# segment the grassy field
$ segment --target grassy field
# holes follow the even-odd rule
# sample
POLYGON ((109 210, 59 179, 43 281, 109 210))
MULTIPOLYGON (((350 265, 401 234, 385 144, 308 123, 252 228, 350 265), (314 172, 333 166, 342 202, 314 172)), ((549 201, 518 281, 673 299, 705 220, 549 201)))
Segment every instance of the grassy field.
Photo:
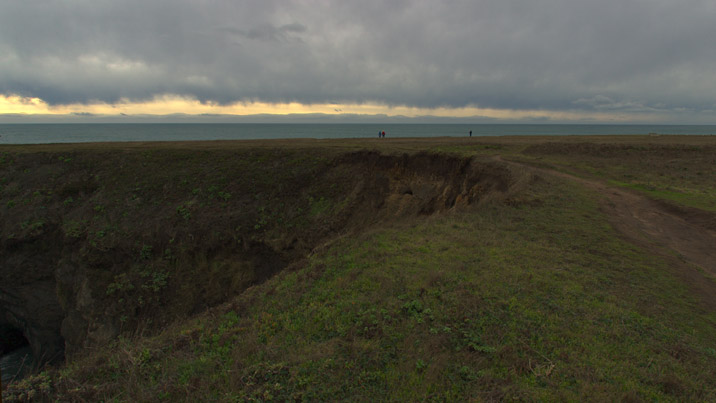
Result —
MULTIPOLYGON (((301 229, 341 222, 345 230, 323 231, 318 244, 274 276, 226 298, 225 302, 200 314, 176 320, 144 335, 123 333, 107 347, 85 351, 63 366, 51 368, 8 387, 3 400, 122 401, 272 401, 301 400, 404 401, 425 400, 716 401, 716 310, 684 279, 683 271, 712 288, 716 283, 687 263, 677 264, 616 230, 603 203, 604 195, 569 178, 533 171, 530 167, 546 168, 633 191, 677 209, 698 210, 708 217, 716 210, 716 139, 709 137, 572 137, 560 138, 440 139, 423 140, 230 143, 197 144, 190 153, 179 145, 117 145, 134 158, 142 154, 162 177, 163 167, 191 170, 205 159, 237 152, 258 156, 256 162, 242 157, 236 180, 221 181, 221 173, 175 187, 190 193, 202 183, 199 193, 183 198, 144 194, 143 202, 172 203, 173 221, 184 222, 179 206, 185 205, 192 221, 211 208, 222 209, 220 191, 234 201, 254 183, 266 187, 252 193, 265 195, 265 211, 277 212, 252 233, 278 240, 285 222, 301 229), (366 148, 384 155, 426 153, 492 161, 496 158, 521 164, 511 175, 526 175, 512 191, 429 214, 385 215, 390 206, 377 210, 381 220, 364 219, 364 228, 354 219, 337 219, 348 209, 359 208, 344 196, 354 187, 339 188, 327 183, 306 185, 312 194, 276 191, 275 183, 260 184, 285 170, 291 161, 314 177, 342 155, 366 148), (304 195, 303 215, 280 209, 282 195, 304 195), (214 198, 209 198, 211 184, 216 187, 214 198)), ((66 155, 73 145, 1 149, 6 162, 36 152, 66 155)), ((117 208, 111 200, 124 200, 118 193, 103 203, 107 215, 117 208)), ((331 173, 338 184, 356 172, 331 173)), ((249 221, 261 225, 260 202, 249 221)), ((146 245, 163 232, 147 235, 146 245)), ((192 262, 183 262, 181 270, 190 271, 192 262)), ((121 222, 121 214, 107 222, 121 222)))

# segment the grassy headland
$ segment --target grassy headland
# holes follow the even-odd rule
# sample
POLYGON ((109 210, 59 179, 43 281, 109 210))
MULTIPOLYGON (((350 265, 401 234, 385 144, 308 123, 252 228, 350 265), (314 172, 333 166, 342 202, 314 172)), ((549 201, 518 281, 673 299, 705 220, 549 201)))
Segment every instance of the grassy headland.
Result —
MULTIPOLYGON (((10 386, 4 399, 161 401, 324 400, 695 400, 716 401, 716 309, 705 294, 694 292, 695 282, 716 289, 713 279, 686 263, 653 251, 663 246, 635 241, 614 227, 602 194, 573 180, 529 168, 545 167, 635 190, 646 197, 660 199, 671 212, 702 218, 704 231, 713 231, 713 212, 716 205, 716 140, 712 137, 628 137, 606 137, 359 140, 13 147, 0 148, 2 176, 3 253, 52 250, 65 264, 83 265, 82 274, 93 284, 93 302, 118 319, 117 338, 71 352, 68 362, 10 386), (50 247, 43 236, 62 244, 50 247)), ((82 292, 68 284, 60 298, 64 310, 84 312, 82 292)))

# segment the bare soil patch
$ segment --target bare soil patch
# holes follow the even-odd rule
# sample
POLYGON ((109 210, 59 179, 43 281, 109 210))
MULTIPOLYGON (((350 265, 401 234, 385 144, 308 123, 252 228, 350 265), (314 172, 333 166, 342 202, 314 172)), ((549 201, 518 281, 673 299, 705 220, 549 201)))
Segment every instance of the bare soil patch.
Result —
POLYGON ((710 309, 716 309, 716 242, 716 217, 711 213, 692 208, 686 208, 672 205, 662 201, 652 200, 633 191, 614 187, 597 180, 586 179, 552 169, 532 167, 540 173, 569 179, 597 192, 604 197, 601 202, 602 210, 608 215, 611 225, 621 233, 628 241, 645 248, 651 253, 665 258, 676 274, 685 281, 710 309))

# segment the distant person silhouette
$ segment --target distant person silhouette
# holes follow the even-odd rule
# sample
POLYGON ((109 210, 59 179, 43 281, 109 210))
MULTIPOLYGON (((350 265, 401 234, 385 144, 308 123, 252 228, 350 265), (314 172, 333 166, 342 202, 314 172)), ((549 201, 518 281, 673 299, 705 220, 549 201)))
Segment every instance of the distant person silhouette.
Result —
POLYGON ((470 130, 469 133, 469 137, 472 137, 472 130, 470 130))

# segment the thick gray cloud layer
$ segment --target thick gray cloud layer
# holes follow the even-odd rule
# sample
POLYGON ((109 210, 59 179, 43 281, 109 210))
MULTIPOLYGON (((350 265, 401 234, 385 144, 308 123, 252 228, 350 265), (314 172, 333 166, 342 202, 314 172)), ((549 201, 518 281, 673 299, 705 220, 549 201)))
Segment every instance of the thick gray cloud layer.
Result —
POLYGON ((321 103, 375 102, 425 107, 452 106, 620 112, 648 112, 669 111, 706 114, 716 109, 716 3, 712 0, 447 0, 337 1, 323 0, 287 1, 185 0, 78 0, 46 1, 4 0, 0 5, 0 93, 39 97, 52 104, 110 102, 121 99, 144 100, 164 93, 193 96, 203 101, 223 103, 246 101, 321 103))

